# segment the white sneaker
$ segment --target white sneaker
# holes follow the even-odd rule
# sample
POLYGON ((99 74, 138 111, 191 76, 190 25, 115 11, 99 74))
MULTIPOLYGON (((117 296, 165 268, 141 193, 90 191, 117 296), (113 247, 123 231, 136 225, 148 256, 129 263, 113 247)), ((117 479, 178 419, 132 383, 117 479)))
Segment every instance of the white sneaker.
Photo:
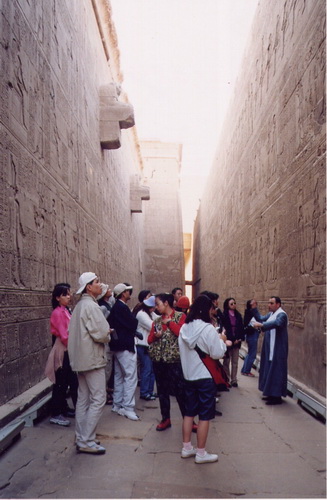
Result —
POLYGON ((218 455, 216 454, 211 454, 207 452, 206 451, 204 456, 201 456, 197 454, 195 456, 195 463, 199 463, 197 464, 203 463, 207 463, 214 462, 218 461, 218 455))
POLYGON ((118 412, 119 415, 124 416, 127 418, 136 421, 141 419, 136 415, 134 411, 130 410, 126 410, 123 408, 121 408, 118 412))
POLYGON ((121 409, 120 407, 113 405, 111 411, 112 412, 119 414, 119 412, 121 409))
POLYGON ((60 414, 61 415, 55 416, 50 418, 50 423, 55 424, 62 426, 66 426, 66 427, 70 426, 71 422, 62 415, 60 414))
POLYGON ((191 450, 187 450, 183 448, 182 449, 181 454, 181 458, 188 458, 196 455, 196 450, 193 446, 191 450))

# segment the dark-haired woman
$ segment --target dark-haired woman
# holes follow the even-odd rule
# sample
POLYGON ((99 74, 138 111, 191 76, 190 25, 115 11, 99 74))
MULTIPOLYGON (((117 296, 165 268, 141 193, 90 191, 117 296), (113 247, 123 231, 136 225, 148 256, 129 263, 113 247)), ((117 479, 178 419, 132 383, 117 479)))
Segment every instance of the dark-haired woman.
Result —
POLYGON ((258 339, 261 331, 249 324, 254 315, 253 309, 257 308, 257 302, 253 299, 247 301, 246 308, 244 314, 244 329, 246 337, 246 341, 248 346, 248 353, 245 358, 243 366, 241 370, 242 375, 253 377, 256 376, 250 372, 257 353, 257 349, 258 339))
POLYGON ((54 286, 52 294, 52 306, 53 310, 50 319, 50 327, 53 338, 53 346, 48 358, 45 370, 45 375, 54 383, 53 387, 51 403, 51 415, 50 422, 62 426, 70 426, 70 421, 65 416, 74 416, 75 411, 68 408, 66 397, 68 386, 70 389, 70 393, 74 407, 76 407, 78 383, 76 374, 72 370, 70 366, 67 348, 68 338, 68 326, 70 321, 71 315, 70 311, 68 307, 71 301, 70 286, 68 283, 60 283, 54 286))
POLYGON ((155 378, 153 370, 152 361, 149 355, 149 350, 148 337, 152 327, 153 322, 158 316, 154 314, 155 304, 155 296, 151 296, 148 298, 144 299, 139 310, 136 315, 138 322, 137 332, 142 333, 143 339, 136 338, 136 345, 138 357, 140 361, 140 398, 148 401, 156 399, 154 392, 154 384, 155 378))
POLYGON ((244 334, 243 320, 241 315, 236 308, 236 302, 234 298, 230 297, 224 301, 223 310, 223 321, 226 332, 227 339, 232 342, 232 346, 228 348, 227 354, 224 359, 223 366, 232 387, 238 387, 237 375, 239 354, 241 343, 244 339, 245 335, 244 334))
POLYGON ((183 374, 186 381, 185 394, 185 415, 183 421, 183 446, 181 454, 182 459, 195 456, 195 463, 203 463, 214 462, 218 460, 218 455, 208 453, 205 448, 209 429, 209 421, 215 417, 215 405, 216 385, 208 369, 205 365, 196 349, 208 355, 213 359, 223 358, 226 348, 224 341, 217 332, 211 321, 214 306, 209 298, 201 294, 193 303, 187 316, 185 323, 181 329, 178 341, 179 345, 183 374), (197 435, 197 449, 193 448, 191 441, 191 434, 195 415, 199 416, 197 435))
MULTIPOLYGON (((153 363, 153 367, 156 381, 162 419, 155 429, 162 432, 171 426, 170 413, 170 395, 175 396, 183 418, 185 413, 184 398, 184 394, 185 382, 183 376, 178 345, 178 336, 181 328, 185 321, 186 317, 184 313, 175 311, 173 307, 174 301, 174 295, 166 293, 156 294, 155 300, 156 310, 161 316, 154 321, 148 338, 149 348, 149 353, 153 363)), ((194 431, 196 426, 194 423, 194 431)))

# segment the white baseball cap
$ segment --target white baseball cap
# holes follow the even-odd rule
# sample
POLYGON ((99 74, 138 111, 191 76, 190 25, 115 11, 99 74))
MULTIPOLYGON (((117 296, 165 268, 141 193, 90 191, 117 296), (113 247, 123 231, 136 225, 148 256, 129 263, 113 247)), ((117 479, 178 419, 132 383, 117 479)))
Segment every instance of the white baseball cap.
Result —
POLYGON ((115 297, 119 296, 119 295, 128 290, 132 290, 133 288, 132 286, 128 286, 123 283, 120 283, 116 285, 113 290, 113 293, 115 297))
POLYGON ((97 278, 97 275, 95 273, 91 272, 84 272, 79 278, 78 282, 79 288, 76 293, 77 294, 81 294, 86 286, 86 285, 90 283, 95 279, 97 278))

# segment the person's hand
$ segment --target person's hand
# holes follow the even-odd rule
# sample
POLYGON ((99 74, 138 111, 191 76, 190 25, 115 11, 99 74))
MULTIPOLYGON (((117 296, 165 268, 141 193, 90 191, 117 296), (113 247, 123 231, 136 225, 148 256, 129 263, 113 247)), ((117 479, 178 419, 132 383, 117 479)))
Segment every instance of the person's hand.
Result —
POLYGON ((232 345, 232 341, 228 340, 226 340, 225 343, 227 347, 231 347, 232 345))
POLYGON ((162 324, 166 324, 165 325, 171 321, 170 318, 165 318, 163 319, 162 320, 162 324))
POLYGON ((263 324, 256 321, 254 322, 253 322, 251 326, 253 326, 255 328, 262 328, 263 324))
POLYGON ((222 334, 221 332, 220 337, 224 342, 226 342, 227 338, 225 334, 223 332, 222 334))

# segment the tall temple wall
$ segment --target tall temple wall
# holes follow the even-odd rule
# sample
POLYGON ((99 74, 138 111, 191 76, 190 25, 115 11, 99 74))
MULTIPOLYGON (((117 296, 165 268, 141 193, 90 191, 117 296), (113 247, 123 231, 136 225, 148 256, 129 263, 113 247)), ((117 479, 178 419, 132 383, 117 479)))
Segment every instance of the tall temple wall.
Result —
POLYGON ((270 295, 279 295, 289 318, 289 374, 321 395, 325 395, 326 344, 325 323, 325 114, 325 0, 277 1, 262 0, 259 4, 241 70, 230 105, 209 178, 200 206, 194 230, 194 249, 193 278, 195 295, 205 288, 220 293, 221 299, 234 295, 241 313, 248 298, 257 297, 262 313, 267 312, 267 302, 270 295))
POLYGON ((143 222, 142 205, 149 196, 141 186, 142 163, 133 125, 132 108, 124 97, 120 105, 119 90, 114 83, 120 83, 119 57, 115 33, 111 24, 110 6, 106 0, 58 0, 32 1, 13 0, 1 3, 0 28, 0 173, 1 177, 0 318, 0 405, 18 395, 44 378, 44 368, 50 345, 49 324, 51 291, 55 283, 68 281, 76 291, 78 276, 85 271, 93 271, 112 286, 121 281, 128 281, 134 285, 135 293, 142 288, 143 246, 143 222))
POLYGON ((177 286, 184 289, 184 261, 182 215, 179 189, 180 183, 179 174, 180 174, 182 150, 181 145, 156 141, 140 141, 144 167, 144 184, 149 187, 151 194, 151 200, 144 205, 144 281, 149 289, 154 293, 169 292, 177 286))

